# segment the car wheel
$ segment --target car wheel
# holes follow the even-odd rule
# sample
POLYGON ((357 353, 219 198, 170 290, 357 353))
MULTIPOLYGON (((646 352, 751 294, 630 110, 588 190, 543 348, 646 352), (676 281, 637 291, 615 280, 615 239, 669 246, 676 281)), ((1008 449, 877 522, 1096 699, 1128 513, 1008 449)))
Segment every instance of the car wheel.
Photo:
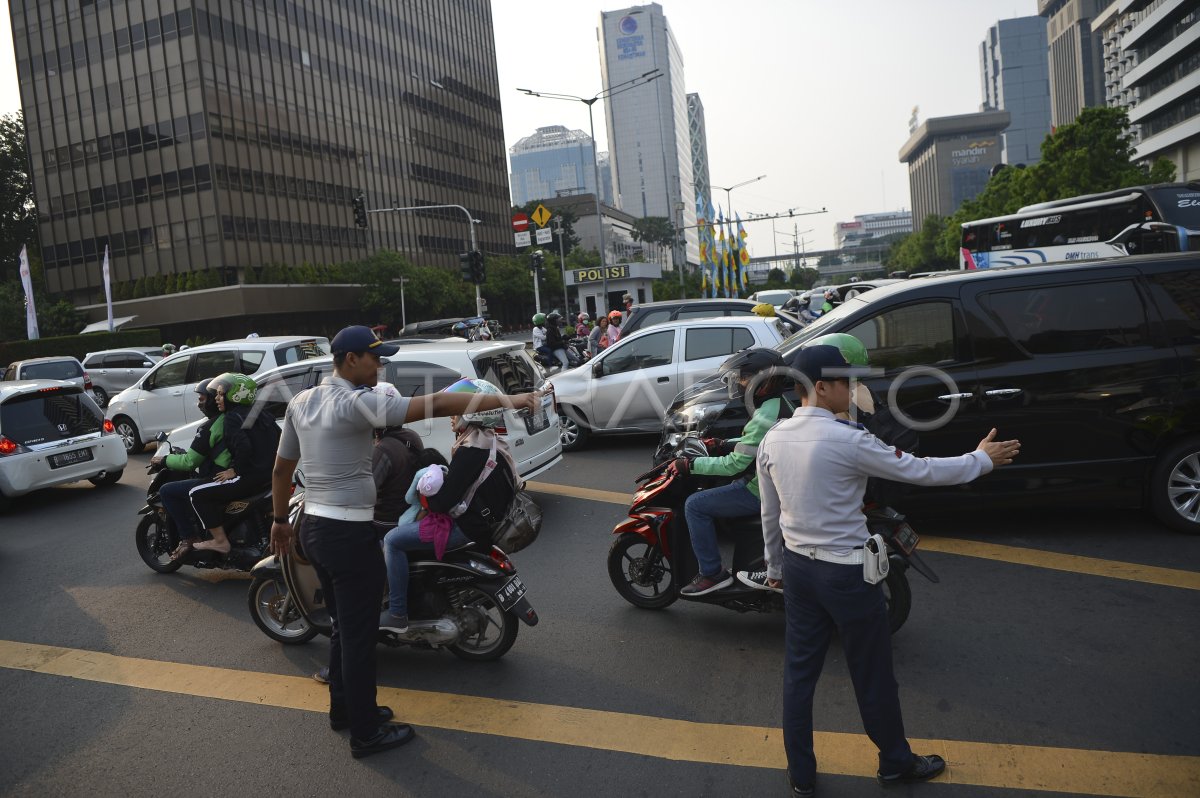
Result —
POLYGON ((560 435, 563 451, 576 451, 584 448, 588 435, 588 430, 571 414, 562 411, 560 415, 560 435))
POLYGON ((121 438, 126 450, 127 454, 133 454, 141 451, 144 446, 140 438, 138 430, 133 421, 126 417, 122 416, 118 416, 114 421, 114 429, 121 438))
POLYGON ((122 478, 124 468, 119 470, 105 472, 97 477, 89 478, 89 482, 98 487, 109 486, 117 483, 122 478))
POLYGON ((103 388, 94 385, 93 390, 93 395, 98 406, 103 409, 107 407, 110 397, 103 388))
POLYGON ((1200 438, 1192 438, 1180 442, 1170 447, 1159 457, 1152 475, 1150 487, 1150 507, 1160 522, 1177 531, 1189 534, 1200 534, 1200 438))

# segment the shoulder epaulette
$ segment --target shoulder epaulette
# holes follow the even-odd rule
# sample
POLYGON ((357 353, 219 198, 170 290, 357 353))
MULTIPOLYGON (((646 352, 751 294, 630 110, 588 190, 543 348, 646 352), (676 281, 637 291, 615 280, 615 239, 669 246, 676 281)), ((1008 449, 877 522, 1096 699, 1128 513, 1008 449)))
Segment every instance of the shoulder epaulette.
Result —
POLYGON ((839 423, 841 423, 859 430, 866 430, 863 424, 845 419, 835 418, 834 420, 839 423))

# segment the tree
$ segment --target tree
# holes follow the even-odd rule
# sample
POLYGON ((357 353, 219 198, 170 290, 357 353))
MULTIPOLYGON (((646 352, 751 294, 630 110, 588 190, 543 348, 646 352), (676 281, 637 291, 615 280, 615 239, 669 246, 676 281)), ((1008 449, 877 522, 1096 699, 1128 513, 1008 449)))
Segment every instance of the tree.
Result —
POLYGON ((672 246, 675 242, 675 228, 669 218, 652 216, 636 219, 633 223, 631 229, 631 237, 636 241, 654 244, 663 247, 672 246))
POLYGON ((957 238, 952 256, 947 256, 940 248, 948 222, 946 218, 931 213, 924 220, 921 228, 895 244, 889 254, 891 261, 890 265, 912 272, 938 270, 954 268, 957 264, 957 238))
POLYGON ((32 183, 30 179, 24 122, 22 112, 0 116, 0 282, 19 277, 17 256, 23 246, 27 245, 31 260, 34 252, 38 250, 37 211, 34 205, 32 183))

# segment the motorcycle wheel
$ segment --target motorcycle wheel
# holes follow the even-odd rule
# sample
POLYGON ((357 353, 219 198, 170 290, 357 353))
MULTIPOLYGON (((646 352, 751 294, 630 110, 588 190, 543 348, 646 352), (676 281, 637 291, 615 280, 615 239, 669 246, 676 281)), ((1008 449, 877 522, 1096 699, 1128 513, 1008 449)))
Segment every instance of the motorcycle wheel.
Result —
POLYGON ((912 600, 911 588, 904 569, 898 567, 893 563, 886 578, 882 583, 887 609, 890 631, 893 635, 904 625, 910 613, 912 600))
POLYGON ((261 631, 272 639, 283 644, 296 645, 306 643, 318 635, 318 631, 299 611, 291 597, 286 582, 280 577, 269 579, 260 577, 253 580, 248 593, 248 605, 252 619, 261 631))
POLYGON ((637 607, 647 609, 662 609, 674 603, 677 597, 670 564, 657 546, 650 544, 644 537, 632 532, 628 532, 618 537, 611 546, 608 557, 608 570, 611 581, 622 598, 637 607))
POLYGON ((159 573, 165 574, 177 571, 183 564, 182 560, 172 561, 171 554, 178 543, 176 535, 171 532, 158 513, 151 513, 144 516, 138 524, 136 531, 136 544, 139 555, 150 568, 159 573))
POLYGON ((458 622, 464 629, 464 634, 456 643, 446 646, 453 654, 467 661, 491 661, 499 659, 510 649, 516 640, 520 621, 514 614, 501 610, 493 597, 475 587, 465 587, 458 591, 462 601, 462 608, 459 612, 458 622))

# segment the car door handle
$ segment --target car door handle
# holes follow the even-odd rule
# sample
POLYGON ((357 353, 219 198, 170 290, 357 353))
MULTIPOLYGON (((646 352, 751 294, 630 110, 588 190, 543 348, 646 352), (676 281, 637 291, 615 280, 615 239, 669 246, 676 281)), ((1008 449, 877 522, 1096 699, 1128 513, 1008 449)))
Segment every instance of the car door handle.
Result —
POLYGON ((975 395, 970 392, 961 392, 959 393, 952 393, 938 396, 937 399, 945 401, 949 401, 959 399, 967 399, 971 398, 975 395))
POLYGON ((667 376, 662 376, 657 378, 657 382, 660 383, 666 383, 670 381, 670 378, 667 376))
POLYGON ((988 390, 984 392, 984 396, 1009 396, 1018 394, 1022 392, 1022 389, 1014 388, 1008 388, 1004 389, 998 389, 988 390))

